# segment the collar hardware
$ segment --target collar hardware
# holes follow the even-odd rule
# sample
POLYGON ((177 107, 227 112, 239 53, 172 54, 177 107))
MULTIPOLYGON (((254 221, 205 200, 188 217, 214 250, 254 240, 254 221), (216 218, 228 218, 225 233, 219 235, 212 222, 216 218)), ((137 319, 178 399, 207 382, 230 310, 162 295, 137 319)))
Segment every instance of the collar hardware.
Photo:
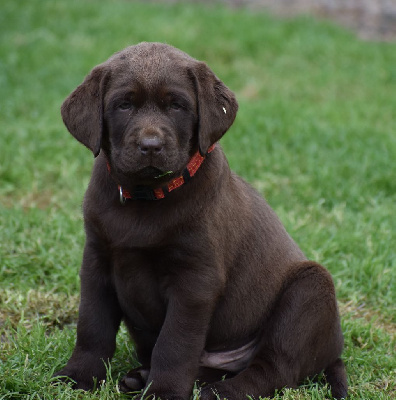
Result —
POLYGON ((119 199, 121 204, 124 205, 126 201, 126 199, 123 195, 123 190, 121 186, 118 186, 119 190, 119 199))

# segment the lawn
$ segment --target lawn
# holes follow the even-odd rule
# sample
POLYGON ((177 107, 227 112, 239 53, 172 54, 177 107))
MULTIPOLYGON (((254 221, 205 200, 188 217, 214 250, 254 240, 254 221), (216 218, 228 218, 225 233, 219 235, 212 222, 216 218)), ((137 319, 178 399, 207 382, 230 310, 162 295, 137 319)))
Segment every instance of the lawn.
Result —
MULTIPOLYGON (((79 290, 78 274, 84 241, 81 212, 81 202, 93 162, 92 154, 69 135, 61 120, 59 108, 63 100, 82 80, 91 68, 122 48, 141 41, 167 42, 208 63, 216 73, 236 93, 241 108, 234 125, 222 141, 232 169, 244 177, 262 193, 281 218, 290 233, 309 257, 324 264, 334 277, 342 319, 345 342, 344 358, 349 376, 350 399, 395 399, 396 265, 396 43, 361 42, 351 33, 331 24, 304 17, 280 20, 259 12, 211 5, 157 4, 130 1, 4 0, 0 6, 0 291, 0 399, 126 399, 117 391, 116 382, 134 361, 133 349, 123 328, 118 337, 118 349, 108 374, 108 379, 97 393, 75 392, 65 385, 51 385, 51 375, 68 361, 74 342, 79 290)), ((276 399, 329 399, 329 391, 320 376, 319 382, 307 380, 298 390, 285 390, 276 399)))

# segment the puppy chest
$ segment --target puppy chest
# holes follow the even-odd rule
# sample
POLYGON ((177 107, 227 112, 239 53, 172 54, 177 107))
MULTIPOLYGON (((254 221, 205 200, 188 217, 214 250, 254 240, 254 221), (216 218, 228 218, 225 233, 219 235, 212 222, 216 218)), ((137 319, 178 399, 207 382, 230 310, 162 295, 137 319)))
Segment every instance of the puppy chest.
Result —
POLYGON ((154 265, 152 258, 139 251, 126 251, 115 256, 113 260, 113 280, 117 295, 118 300, 126 320, 138 328, 152 330, 159 330, 165 318, 167 301, 166 294, 169 283, 169 276, 164 271, 160 271, 158 267, 154 265))

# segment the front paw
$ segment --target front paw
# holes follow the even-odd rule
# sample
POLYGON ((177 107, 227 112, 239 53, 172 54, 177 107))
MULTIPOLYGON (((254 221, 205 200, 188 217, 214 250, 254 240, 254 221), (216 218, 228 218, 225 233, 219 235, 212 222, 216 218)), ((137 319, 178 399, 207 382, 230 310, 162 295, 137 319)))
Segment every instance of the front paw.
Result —
POLYGON ((141 400, 187 400, 187 398, 181 397, 177 395, 172 394, 168 394, 164 393, 165 394, 158 393, 160 394, 154 393, 156 394, 151 394, 143 393, 141 398, 138 399, 141 400))
POLYGON ((203 387, 200 392, 200 400, 233 400, 234 398, 229 394, 223 390, 222 390, 216 385, 209 385, 203 387))
POLYGON ((189 395, 183 396, 179 394, 176 394, 174 390, 173 392, 167 390, 155 389, 149 384, 146 388, 142 393, 142 397, 139 397, 139 400, 187 400, 191 397, 189 395))
POLYGON ((120 391, 125 393, 138 391, 142 390, 145 386, 150 372, 148 368, 142 367, 138 367, 130 371, 123 377, 119 383, 119 387, 120 391))
POLYGON ((71 383, 73 389, 80 389, 88 391, 94 389, 96 380, 98 379, 94 379, 92 375, 87 375, 82 372, 77 370, 73 370, 66 367, 61 370, 57 372, 52 376, 55 378, 54 382, 59 381, 66 383, 71 383))

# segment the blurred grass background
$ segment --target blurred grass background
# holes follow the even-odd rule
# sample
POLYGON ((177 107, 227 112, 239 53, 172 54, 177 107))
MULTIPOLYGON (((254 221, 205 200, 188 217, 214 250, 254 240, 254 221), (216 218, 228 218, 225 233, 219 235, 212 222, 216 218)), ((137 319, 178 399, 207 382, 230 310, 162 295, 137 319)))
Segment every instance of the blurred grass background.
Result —
MULTIPOLYGON (((0 399, 123 398, 114 387, 117 377, 128 370, 126 359, 134 359, 123 329, 119 338, 120 345, 107 383, 99 394, 76 394, 67 388, 50 386, 50 375, 67 361, 74 343, 79 284, 78 273, 84 240, 80 206, 93 162, 91 153, 69 135, 60 118, 59 108, 64 98, 80 83, 91 68, 122 48, 143 41, 159 41, 169 43, 208 63, 215 72, 237 95, 240 110, 234 125, 222 141, 232 169, 244 177, 264 195, 307 255, 325 265, 334 277, 342 314, 346 343, 345 356, 353 399, 386 399, 395 397, 395 352, 396 188, 396 137, 395 132, 396 94, 396 43, 362 42, 352 34, 331 24, 304 17, 280 20, 257 10, 232 9, 219 5, 146 3, 133 1, 5 0, 0 5, 0 317, 0 399)), ((330 396, 324 385, 308 381, 298 390, 285 390, 283 399, 320 399, 330 396)))

